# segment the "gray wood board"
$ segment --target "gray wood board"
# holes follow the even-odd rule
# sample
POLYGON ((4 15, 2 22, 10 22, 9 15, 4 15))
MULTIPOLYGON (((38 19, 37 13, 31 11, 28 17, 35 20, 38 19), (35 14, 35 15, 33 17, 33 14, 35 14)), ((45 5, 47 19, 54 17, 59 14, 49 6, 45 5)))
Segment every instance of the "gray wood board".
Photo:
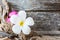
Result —
POLYGON ((20 10, 33 10, 31 9, 38 10, 60 10, 60 1, 58 0, 17 0, 19 1, 15 0, 6 0, 13 5, 15 5, 14 7, 16 8, 17 5, 17 8, 20 10))
POLYGON ((60 33, 60 12, 27 12, 27 14, 29 17, 33 17, 34 21, 35 21, 35 25, 30 27, 33 29, 31 30, 33 30, 39 35, 43 34, 46 35, 53 35, 51 36, 56 35, 58 35, 59 37, 60 33))
MULTIPOLYGON (((41 33, 41 34, 60 34, 60 12, 55 12, 55 11, 60 11, 60 0, 7 0, 9 3, 11 3, 11 6, 12 6, 13 10, 26 10, 29 11, 29 10, 32 10, 32 12, 30 11, 30 12, 27 12, 27 14, 28 16, 33 17, 35 22, 35 25, 31 27, 33 31, 33 30, 40 34, 41 33), (33 10, 36 10, 33 12, 33 10), (38 12, 38 10, 40 11, 38 12), (54 10, 56 10, 54 11, 54 10), (43 11, 45 11, 43 12, 43 11), (41 11, 42 10, 42 11, 41 11), (37 12, 36 11, 37 11, 37 12), (50 11, 50 12, 49 12, 50 11), (52 11, 52 12, 51 12, 52 11), (54 12, 53 11, 54 11, 54 12)), ((1 3, 1 0, 0 0, 0 3, 1 3)))
POLYGON ((55 30, 58 31, 56 30, 60 31, 60 12, 27 12, 29 17, 33 17, 34 18, 35 24, 32 28, 35 30, 46 31, 51 31, 55 30))
POLYGON ((36 32, 40 35, 40 34, 52 34, 53 35, 53 34, 57 34, 57 35, 60 34, 60 12, 58 12, 58 11, 60 11, 60 1, 59 0, 19 0, 18 2, 17 0, 8 0, 8 2, 12 3, 12 6, 14 6, 13 9, 15 9, 16 8, 16 10, 21 10, 22 9, 22 10, 27 10, 27 12, 28 14, 27 15, 34 18, 35 24, 34 26, 31 26, 32 30, 33 30, 36 32), (15 6, 14 5, 15 5, 15 6), (54 11, 54 12, 53 12, 54 11), (57 11, 57 12, 56 12, 57 11))

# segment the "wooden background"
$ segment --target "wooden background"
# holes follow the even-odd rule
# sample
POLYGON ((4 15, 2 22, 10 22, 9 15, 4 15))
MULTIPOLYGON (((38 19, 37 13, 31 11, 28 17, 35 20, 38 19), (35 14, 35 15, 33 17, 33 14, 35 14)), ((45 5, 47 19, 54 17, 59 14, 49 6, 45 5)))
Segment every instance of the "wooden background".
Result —
MULTIPOLYGON (((35 22, 35 25, 31 27, 32 29, 33 30, 37 32, 39 34, 51 34, 56 35, 60 34, 60 0, 7 0, 10 4, 10 5, 12 8, 12 10, 25 10, 27 13, 27 15, 33 17, 35 22)), ((1 0, 0 0, 0 4, 1 2, 1 0)))

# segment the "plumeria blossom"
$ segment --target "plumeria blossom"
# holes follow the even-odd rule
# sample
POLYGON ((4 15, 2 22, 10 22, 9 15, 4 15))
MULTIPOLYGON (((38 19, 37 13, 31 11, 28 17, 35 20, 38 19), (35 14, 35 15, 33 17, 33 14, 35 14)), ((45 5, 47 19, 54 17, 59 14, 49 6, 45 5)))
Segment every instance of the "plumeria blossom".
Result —
POLYGON ((10 18, 7 17, 6 20, 7 24, 8 23, 10 22, 10 18))
POLYGON ((25 11, 19 11, 17 15, 16 17, 16 15, 12 15, 10 19, 11 23, 16 24, 12 27, 12 31, 16 34, 20 34, 22 32, 26 35, 30 34, 31 30, 32 29, 28 26, 30 26, 34 25, 34 21, 32 17, 25 18, 27 17, 25 16, 27 16, 25 11))
POLYGON ((13 10, 13 11, 9 13, 10 18, 12 15, 17 15, 17 11, 13 10))
POLYGON ((11 17, 13 15, 17 15, 17 11, 13 10, 14 11, 10 12, 8 16, 10 16, 8 17, 6 18, 6 22, 9 23, 10 22, 10 18, 8 18, 11 17))

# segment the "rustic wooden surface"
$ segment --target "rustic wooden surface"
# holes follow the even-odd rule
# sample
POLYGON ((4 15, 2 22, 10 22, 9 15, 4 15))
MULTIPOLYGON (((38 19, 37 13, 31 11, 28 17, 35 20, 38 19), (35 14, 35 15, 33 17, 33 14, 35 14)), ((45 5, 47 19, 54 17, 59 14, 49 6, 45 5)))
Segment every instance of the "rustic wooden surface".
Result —
MULTIPOLYGON (((42 32, 47 31, 60 31, 60 0, 17 0, 19 1, 15 0, 6 0, 13 5, 10 5, 14 8, 12 9, 21 10, 27 10, 25 11, 29 14, 27 15, 30 16, 34 18, 35 24, 32 28, 31 26, 32 30, 39 31, 44 31, 42 32)), ((60 34, 60 33, 57 32, 57 34, 60 34)), ((53 33, 56 34, 56 32, 53 33)), ((44 34, 44 33, 43 32, 43 34, 44 34)))
POLYGON ((13 4, 11 5, 14 5, 18 7, 19 9, 26 10, 33 10, 31 9, 38 10, 43 10, 46 9, 44 10, 48 9, 46 10, 51 9, 60 9, 59 6, 60 8, 60 3, 59 5, 60 1, 60 0, 17 0, 19 1, 15 0, 6 0, 11 3, 13 4))
MULTIPOLYGON (((31 26, 32 30, 33 30, 39 35, 43 34, 42 35, 44 34, 45 36, 40 37, 40 40, 60 40, 60 0, 17 0, 19 1, 15 0, 6 0, 9 2, 10 6, 11 8, 12 6, 12 10, 25 10, 26 11, 28 16, 30 16, 34 18, 35 24, 34 26, 31 26), (46 36, 47 34, 48 36, 46 36), (49 36, 49 35, 50 35, 51 36, 49 36)), ((6 38, 9 34, 5 33, 5 35, 4 34, 1 33, 3 32, 0 32, 0 34, 1 34, 5 36, 4 37, 6 36, 6 38)), ((4 5, 1 3, 1 0, 0 1, 0 4, 4 5)), ((10 37, 12 35, 8 36, 10 37)), ((3 39, 3 38, 2 37, 2 39, 3 39)))

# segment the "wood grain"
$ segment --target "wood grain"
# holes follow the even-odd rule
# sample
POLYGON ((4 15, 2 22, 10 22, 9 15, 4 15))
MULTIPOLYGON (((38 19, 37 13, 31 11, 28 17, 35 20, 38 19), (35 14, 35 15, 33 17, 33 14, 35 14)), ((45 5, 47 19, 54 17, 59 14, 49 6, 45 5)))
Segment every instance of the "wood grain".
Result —
MULTIPOLYGON (((18 9, 16 10, 54 10, 52 9, 56 10, 60 10, 59 6, 60 8, 60 1, 58 0, 21 0, 15 1, 17 0, 6 0, 13 5, 17 6, 18 9), (16 4, 16 2, 17 2, 17 3, 16 4)), ((16 8, 16 7, 15 6, 15 8, 16 8)))
MULTIPOLYGON (((51 31, 49 32, 54 31, 60 31, 60 0, 17 0, 19 1, 15 0, 6 0, 9 2, 12 9, 13 10, 25 10, 27 13, 27 15, 34 18, 35 24, 32 28, 31 26, 32 30, 39 31, 43 31, 45 34, 46 32, 45 31, 49 31, 47 32, 51 31)), ((48 32, 47 34, 49 34, 48 32)), ((56 34, 55 32, 54 34, 56 34)), ((1 2, 1 1, 0 0, 0 2, 1 2)), ((41 32, 41 33, 42 33, 43 32, 41 32)), ((57 34, 58 34, 58 33, 57 32, 57 34)))
POLYGON ((37 31, 38 34, 52 34, 53 35, 54 34, 55 35, 55 34, 60 34, 59 31, 60 31, 60 1, 59 0, 26 0, 26 1, 25 0, 19 0, 19 1, 16 1, 16 0, 7 0, 8 2, 11 3, 11 6, 14 10, 25 10, 27 13, 27 15, 34 18, 35 24, 33 27, 31 27, 32 28, 32 30, 34 30, 37 31), (24 3, 22 4, 22 3, 24 3), (23 1, 24 1, 24 2, 23 1), (17 2, 17 3, 16 3, 17 2), (42 31, 42 32, 41 32, 42 31), (56 31, 56 32, 55 31, 56 31), (58 31, 58 32, 57 32, 58 31))

